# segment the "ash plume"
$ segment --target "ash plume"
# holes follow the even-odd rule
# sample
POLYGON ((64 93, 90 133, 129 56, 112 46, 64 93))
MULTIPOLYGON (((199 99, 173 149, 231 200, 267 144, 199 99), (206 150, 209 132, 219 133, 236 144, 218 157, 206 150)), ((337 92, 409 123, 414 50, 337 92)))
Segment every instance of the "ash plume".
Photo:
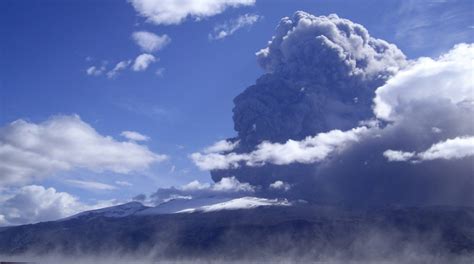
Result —
POLYGON ((191 157, 200 168, 211 171, 212 179, 217 182, 226 177, 235 177, 240 181, 257 187, 258 195, 268 197, 283 195, 287 198, 311 201, 357 205, 388 204, 416 205, 437 204, 474 205, 474 196, 470 190, 474 189, 474 159, 468 145, 474 132, 473 116, 474 106, 471 59, 474 49, 473 44, 460 44, 438 58, 425 58, 409 61, 395 45, 371 36, 363 26, 334 15, 318 17, 299 11, 292 18, 286 17, 282 19, 267 47, 257 52, 257 61, 266 73, 234 99, 233 120, 237 136, 226 141, 231 148, 211 153, 194 153, 191 157), (292 186, 290 191, 282 193, 270 187, 277 180, 292 186), (423 153, 437 152, 428 159, 423 153), (395 161, 402 154, 409 159, 395 161), (461 150, 463 154, 449 154, 461 150), (394 160, 386 155, 395 155, 394 160))

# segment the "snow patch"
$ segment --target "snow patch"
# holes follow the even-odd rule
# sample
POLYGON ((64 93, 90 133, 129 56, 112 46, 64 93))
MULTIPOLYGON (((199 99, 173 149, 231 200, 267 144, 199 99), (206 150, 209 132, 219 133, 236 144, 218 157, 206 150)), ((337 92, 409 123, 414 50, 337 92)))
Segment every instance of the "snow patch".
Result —
POLYGON ((281 200, 277 199, 269 199, 253 197, 244 197, 235 199, 223 202, 204 206, 196 208, 191 208, 179 211, 178 213, 183 213, 204 212, 211 212, 225 210, 252 209, 263 206, 289 206, 292 204, 285 199, 281 200))
POLYGON ((177 213, 184 210, 189 210, 194 208, 198 208, 209 205, 216 204, 232 200, 232 198, 214 197, 206 197, 204 198, 199 198, 189 199, 179 198, 168 201, 160 204, 154 207, 146 209, 137 213, 137 215, 146 215, 167 214, 172 214, 177 213))

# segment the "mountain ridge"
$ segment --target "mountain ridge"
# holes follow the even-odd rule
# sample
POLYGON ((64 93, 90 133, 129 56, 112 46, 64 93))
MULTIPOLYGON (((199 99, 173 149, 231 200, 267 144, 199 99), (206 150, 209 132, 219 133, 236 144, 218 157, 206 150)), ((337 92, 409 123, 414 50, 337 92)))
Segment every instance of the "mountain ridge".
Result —
POLYGON ((63 221, 48 222, 7 228, 0 231, 0 255, 12 256, 25 254, 38 255, 58 254, 68 256, 77 256, 116 253, 124 255, 150 256, 154 259, 165 260, 212 258, 266 260, 271 257, 307 260, 323 260, 336 257, 344 259, 391 259, 402 253, 424 254, 430 256, 465 257, 470 260, 474 260, 474 207, 435 206, 431 207, 385 207, 362 209, 306 204, 299 204, 290 206, 272 206, 247 209, 206 212, 195 212, 183 214, 130 215, 119 218, 102 216, 74 218, 63 221))

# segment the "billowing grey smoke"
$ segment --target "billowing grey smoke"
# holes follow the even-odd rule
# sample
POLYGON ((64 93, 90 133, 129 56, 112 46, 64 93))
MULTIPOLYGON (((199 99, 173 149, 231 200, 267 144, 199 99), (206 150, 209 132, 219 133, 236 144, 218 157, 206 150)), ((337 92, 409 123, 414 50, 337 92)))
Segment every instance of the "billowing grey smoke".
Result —
POLYGON ((359 121, 368 118, 372 115, 371 104, 375 88, 383 84, 387 78, 406 64, 405 56, 396 46, 370 36, 365 28, 348 20, 340 18, 335 15, 317 17, 303 12, 296 12, 291 19, 287 17, 282 19, 276 30, 276 34, 268 46, 257 53, 258 62, 268 73, 259 78, 256 83, 234 99, 234 125, 243 148, 251 147, 263 140, 269 140, 273 142, 283 142, 290 138, 297 140, 333 129, 349 129, 355 127, 359 121))
POLYGON ((338 81, 349 76, 359 76, 376 78, 383 77, 395 72, 405 63, 405 56, 396 46, 380 39, 373 38, 363 26, 346 19, 340 18, 335 14, 317 17, 298 10, 292 18, 284 17, 276 30, 276 34, 272 39, 267 47, 257 52, 257 61, 266 71, 314 80, 314 76, 318 75, 322 78, 332 79, 338 81))
MULTIPOLYGON (((258 62, 267 72, 241 94, 234 99, 234 123, 238 136, 227 141, 232 149, 218 153, 210 153, 205 156, 195 153, 192 157, 198 165, 210 168, 213 179, 217 181, 224 177, 234 176, 241 182, 247 182, 258 187, 259 195, 266 196, 284 195, 288 198, 359 205, 382 204, 474 204, 474 159, 467 146, 462 146, 466 155, 449 154, 453 159, 445 159, 442 154, 438 159, 411 159, 408 153, 423 153, 433 147, 444 147, 443 142, 462 142, 454 139, 474 136, 474 103, 474 88, 470 74, 473 45, 460 45, 436 60, 424 58, 408 63, 402 52, 394 45, 370 36, 364 27, 335 15, 317 17, 298 11, 292 18, 283 18, 268 46, 257 53, 258 62), (370 123, 364 133, 338 145, 326 144, 331 130, 338 129, 343 136, 365 123, 370 123), (322 146, 325 156, 312 162, 300 157, 286 159, 286 156, 296 156, 309 150, 313 156, 322 146), (292 186, 289 192, 279 193, 270 187, 275 181, 284 181, 292 186), (405 162, 394 162, 387 155, 400 159, 399 154, 405 154, 405 162), (207 157, 219 163, 216 167, 209 166, 207 157), (280 155, 275 150, 285 152, 280 155)), ((455 146, 445 151, 458 151, 455 146)))
MULTIPOLYGON (((396 46, 370 36, 365 27, 334 15, 318 17, 299 11, 292 18, 284 17, 276 29, 276 34, 268 46, 257 53, 258 63, 268 72, 258 79, 255 85, 249 87, 234 99, 234 126, 239 136, 231 141, 241 140, 235 152, 249 152, 264 140, 275 142, 284 142, 289 139, 300 140, 308 136, 313 136, 320 132, 326 132, 332 129, 350 129, 357 126, 359 122, 372 116, 371 104, 375 89, 385 83, 386 79, 407 63, 403 54, 396 46)), ((214 170, 212 174, 215 181, 234 174, 242 181, 258 185, 267 186, 277 180, 295 182, 314 174, 314 165, 291 164, 287 166, 278 166, 268 165, 256 168, 242 167, 238 170, 214 170)))

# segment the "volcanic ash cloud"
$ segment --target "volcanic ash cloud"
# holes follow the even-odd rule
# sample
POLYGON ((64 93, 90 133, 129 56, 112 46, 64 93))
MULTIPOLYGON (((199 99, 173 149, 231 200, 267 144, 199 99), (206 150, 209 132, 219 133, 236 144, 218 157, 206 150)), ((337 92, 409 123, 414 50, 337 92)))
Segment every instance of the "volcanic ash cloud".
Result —
POLYGON ((219 144, 232 147, 213 152, 195 153, 190 156, 201 169, 210 170, 216 183, 224 177, 232 177, 258 187, 261 196, 282 195, 269 186, 278 180, 293 186, 286 194, 287 198, 301 198, 306 200, 362 204, 383 203, 424 204, 474 204, 474 195, 470 194, 474 188, 473 152, 464 144, 472 144, 474 107, 472 72, 474 48, 473 44, 460 44, 438 58, 422 58, 408 62, 403 53, 394 45, 372 37, 363 26, 334 15, 317 17, 303 12, 296 12, 292 18, 283 17, 267 47, 257 52, 257 61, 266 73, 234 99, 233 120, 237 136, 219 144), (428 159, 421 154, 437 150, 436 159, 428 159), (453 155, 459 149, 464 155, 453 155))

